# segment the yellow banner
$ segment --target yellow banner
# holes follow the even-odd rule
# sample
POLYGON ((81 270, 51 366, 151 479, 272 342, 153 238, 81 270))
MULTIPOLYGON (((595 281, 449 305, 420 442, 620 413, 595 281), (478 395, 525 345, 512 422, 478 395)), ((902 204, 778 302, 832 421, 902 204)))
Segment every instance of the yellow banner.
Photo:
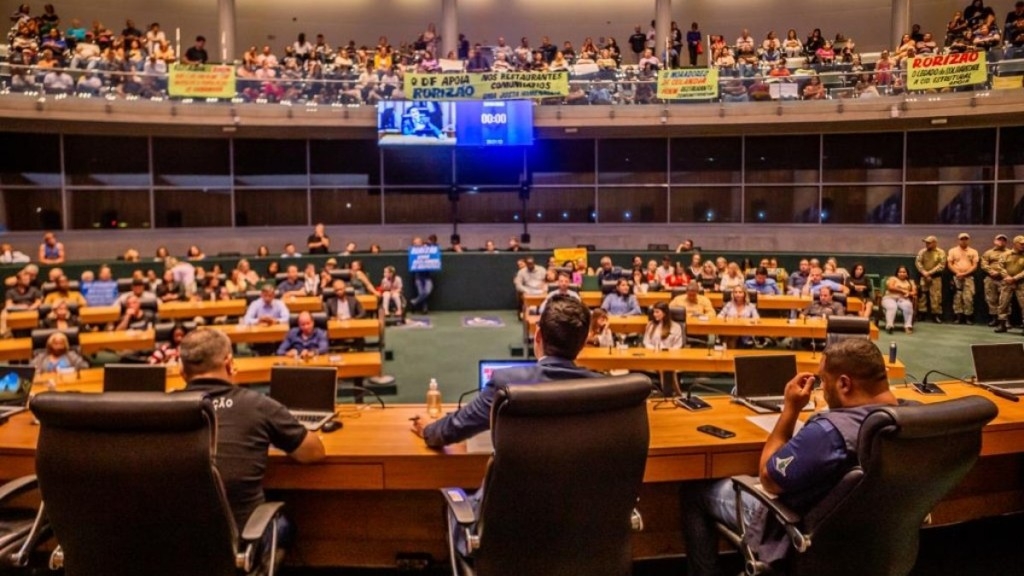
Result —
POLYGON ((568 261, 575 263, 581 259, 585 262, 587 261, 587 248, 558 248, 553 250, 553 256, 555 259, 559 266, 568 261))
POLYGON ((174 97, 195 98, 231 98, 235 96, 235 70, 233 66, 219 65, 185 65, 178 64, 170 66, 168 90, 170 96, 174 97))
POLYGON ((719 79, 718 68, 684 68, 686 69, 662 70, 658 72, 657 93, 657 98, 667 100, 710 99, 717 98, 719 93, 719 79))
POLYGON ((426 74, 412 73, 406 75, 404 90, 406 98, 417 101, 461 100, 495 100, 528 99, 567 95, 569 87, 568 72, 527 72, 426 74))
POLYGON ((969 52, 965 53, 942 55, 927 55, 912 58, 909 62, 907 86, 907 90, 923 90, 947 88, 966 86, 984 83, 987 79, 986 54, 981 52, 969 52))

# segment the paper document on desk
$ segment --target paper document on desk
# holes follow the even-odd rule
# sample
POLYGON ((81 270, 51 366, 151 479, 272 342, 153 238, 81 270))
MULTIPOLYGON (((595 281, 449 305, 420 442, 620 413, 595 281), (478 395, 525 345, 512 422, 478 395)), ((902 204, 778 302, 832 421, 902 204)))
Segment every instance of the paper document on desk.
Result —
MULTIPOLYGON (((753 416, 747 416, 746 419, 757 426, 769 433, 772 432, 781 415, 776 413, 772 413, 753 416)), ((800 430, 804 424, 803 422, 798 420, 796 423, 794 430, 794 434, 800 430)))
POLYGON ((494 450, 490 429, 472 437, 466 441, 467 452, 473 454, 492 454, 494 450))

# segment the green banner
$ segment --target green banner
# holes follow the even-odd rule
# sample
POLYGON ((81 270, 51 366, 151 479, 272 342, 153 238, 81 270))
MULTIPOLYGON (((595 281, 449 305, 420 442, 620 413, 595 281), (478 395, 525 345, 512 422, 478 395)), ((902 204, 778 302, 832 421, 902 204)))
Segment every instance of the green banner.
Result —
POLYGON ((228 65, 188 65, 176 64, 171 66, 169 71, 168 94, 173 97, 194 98, 233 98, 235 94, 235 67, 228 65))
POLYGON ((719 97, 719 76, 717 68, 683 68, 685 69, 663 70, 658 72, 657 98, 665 100, 711 99, 719 97))
POLYGON ((497 100, 528 99, 567 95, 569 90, 568 72, 514 72, 492 73, 457 73, 429 74, 411 73, 406 75, 404 91, 406 98, 414 101, 465 100, 497 100))

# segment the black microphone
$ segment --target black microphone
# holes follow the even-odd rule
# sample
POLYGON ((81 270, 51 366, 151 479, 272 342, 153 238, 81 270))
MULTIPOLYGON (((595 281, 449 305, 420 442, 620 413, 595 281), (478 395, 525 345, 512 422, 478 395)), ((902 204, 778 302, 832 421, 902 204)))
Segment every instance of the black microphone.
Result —
POLYGON ((1020 402, 1020 397, 1017 395, 997 387, 977 382, 975 376, 970 380, 960 380, 974 386, 984 389, 1001 398, 1014 402, 1020 402))
POLYGON ((816 340, 812 339, 811 338, 812 355, 812 359, 816 359, 816 340))
POLYGON ((764 401, 748 399, 746 399, 745 402, 757 407, 773 412, 782 412, 782 405, 764 401))
POLYGON ((479 392, 479 389, 475 388, 461 393, 458 399, 457 409, 461 409, 463 399, 468 396, 479 392))
POLYGON ((704 400, 697 396, 692 395, 695 388, 720 394, 723 392, 708 385, 708 379, 704 378, 697 378, 688 388, 687 393, 685 398, 678 398, 674 399, 674 403, 678 406, 691 411, 696 411, 710 409, 712 406, 704 400))
POLYGON ((945 395, 945 392, 938 385, 929 383, 927 378, 932 374, 937 374, 967 383, 964 380, 950 375, 937 370, 930 370, 925 375, 921 382, 912 382, 911 385, 918 393, 926 395, 945 395))

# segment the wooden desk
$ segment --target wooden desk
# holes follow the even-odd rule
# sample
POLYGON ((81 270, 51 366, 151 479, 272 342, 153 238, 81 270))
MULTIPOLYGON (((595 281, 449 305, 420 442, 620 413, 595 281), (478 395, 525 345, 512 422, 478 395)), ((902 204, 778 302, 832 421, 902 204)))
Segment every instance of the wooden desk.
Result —
POLYGON ((12 311, 8 313, 7 320, 7 328, 10 330, 20 330, 33 329, 39 327, 39 316, 37 310, 22 310, 20 311, 12 311))
MULTIPOLYGON (((791 323, 788 319, 776 318, 762 318, 753 323, 747 320, 726 320, 715 317, 704 320, 694 318, 688 319, 686 326, 686 335, 700 335, 715 334, 723 336, 744 336, 810 338, 825 339, 827 323, 823 318, 810 318, 805 321, 797 320, 791 323)), ((870 327, 870 337, 874 340, 878 340, 879 332, 877 327, 873 323, 870 327)), ((614 332, 614 318, 612 322, 614 332)))
MULTIPOLYGON (((747 355, 768 355, 795 354, 797 358, 797 367, 799 371, 817 373, 821 359, 821 354, 808 351, 765 350, 744 350, 728 349, 723 353, 699 348, 688 348, 658 351, 636 348, 621 351, 616 349, 609 352, 608 348, 585 347, 577 358, 578 364, 596 371, 605 371, 617 369, 658 372, 667 371, 722 373, 734 373, 735 367, 734 360, 736 356, 747 355)), ((894 364, 885 363, 890 380, 897 379, 902 380, 906 375, 905 366, 899 360, 894 364)))
POLYGON ((182 301, 166 302, 159 304, 158 317, 162 320, 183 320, 198 317, 208 318, 220 316, 241 316, 245 314, 247 306, 244 299, 231 299, 233 300, 209 301, 182 301))
MULTIPOLYGON (((126 330, 127 331, 98 332, 87 332, 79 334, 79 343, 81 350, 84 354, 93 354, 105 349, 116 350, 145 350, 155 348, 155 331, 126 330)), ((30 337, 0 340, 0 360, 29 360, 32 356, 32 343, 30 337)))
POLYGON ((79 313, 79 319, 82 324, 90 325, 111 323, 120 321, 121 315, 121 311, 120 306, 115 304, 108 306, 92 306, 80 308, 79 313))
MULTIPOLYGON (((210 326, 227 334, 233 343, 270 343, 283 341, 289 329, 287 324, 278 324, 271 326, 247 326, 236 324, 228 325, 214 325, 210 326)), ((379 338, 381 334, 381 327, 379 319, 355 319, 342 321, 331 319, 328 323, 328 338, 332 340, 354 338, 379 338)))
MULTIPOLYGON (((436 489, 445 486, 478 487, 483 475, 489 455, 468 453, 465 443, 431 451, 409 431, 409 417, 425 414, 422 405, 391 405, 385 410, 373 408, 359 410, 349 405, 340 408, 344 429, 322 437, 328 456, 322 464, 302 466, 273 451, 265 482, 273 497, 281 498, 288 503, 289 515, 302 533, 288 559, 312 566, 393 566, 397 552, 424 551, 441 560, 446 554, 442 497, 436 489)), ((720 397, 708 396, 713 409, 695 414, 681 409, 649 409, 651 437, 644 484, 638 506, 645 520, 645 531, 634 535, 633 552, 637 559, 683 552, 679 498, 688 481, 755 472, 767 433, 746 419, 753 413, 720 397), (709 422, 737 433, 733 438, 721 440, 696 432, 696 427, 709 422)), ((898 395, 927 403, 979 393, 991 398, 1001 411, 984 431, 981 460, 958 487, 932 511, 933 522, 941 524, 1024 510, 1024 407, 961 384, 942 384, 949 395, 943 398, 923 397, 906 388, 894 389, 898 395)), ((19 414, 0 428, 0 480, 33 473, 37 426, 31 424, 31 414, 19 414)))
MULTIPOLYGON (((757 308, 761 310, 801 310, 807 307, 813 300, 808 296, 781 295, 773 296, 764 295, 758 297, 757 308)), ((645 309, 660 301, 668 302, 672 299, 671 292, 661 291, 663 292, 653 292, 637 295, 637 299, 640 306, 645 309)), ((603 294, 599 291, 582 291, 580 295, 586 305, 593 308, 601 306, 603 299, 603 294)), ((721 292, 707 292, 703 295, 708 297, 715 309, 720 310, 723 305, 723 296, 721 292)), ((856 313, 863 309, 863 302, 860 298, 850 297, 847 301, 847 312, 856 313)), ((547 295, 526 295, 523 302, 527 306, 539 306, 547 295)))
MULTIPOLYGON (((292 313, 305 311, 310 312, 320 312, 324 311, 324 303, 322 298, 318 296, 304 296, 284 299, 283 301, 292 313)), ((378 310, 378 298, 374 295, 360 294, 355 297, 360 303, 365 311, 369 313, 378 310)))

